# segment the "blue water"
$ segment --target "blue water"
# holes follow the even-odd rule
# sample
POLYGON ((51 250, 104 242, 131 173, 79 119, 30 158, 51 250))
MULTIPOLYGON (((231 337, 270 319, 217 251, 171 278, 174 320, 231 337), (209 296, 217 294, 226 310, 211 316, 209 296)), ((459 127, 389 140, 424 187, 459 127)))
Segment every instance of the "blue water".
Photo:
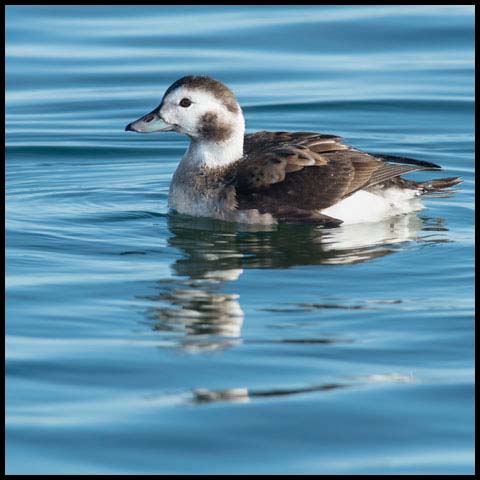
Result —
POLYGON ((474 11, 472 6, 262 6, 8 6, 6 10, 6 301, 6 473, 353 473, 358 474, 473 473, 474 395, 474 11), (188 141, 176 133, 137 135, 124 132, 124 125, 157 107, 166 87, 185 74, 208 74, 230 85, 243 105, 248 130, 304 130, 338 134, 357 148, 429 160, 444 166, 444 172, 418 172, 411 179, 460 175, 465 181, 450 194, 425 200, 424 211, 380 223, 325 229, 303 226, 253 228, 168 214, 167 201, 169 182, 188 141))

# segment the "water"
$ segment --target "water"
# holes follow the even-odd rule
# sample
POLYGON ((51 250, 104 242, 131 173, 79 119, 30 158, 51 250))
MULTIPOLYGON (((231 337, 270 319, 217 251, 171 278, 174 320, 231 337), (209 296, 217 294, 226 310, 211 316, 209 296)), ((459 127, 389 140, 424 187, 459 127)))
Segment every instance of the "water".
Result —
POLYGON ((180 6, 8 6, 6 13, 6 240, 7 298, 6 321, 6 473, 473 473, 473 441, 474 109, 474 7, 393 6, 209 7, 180 6), (142 136, 124 132, 124 125, 157 106, 166 87, 185 74, 208 74, 225 82, 236 92, 245 112, 248 130, 309 130, 342 135, 348 143, 366 150, 409 156, 442 164, 444 173, 418 172, 411 179, 461 175, 465 181, 452 195, 426 199, 423 212, 382 222, 326 230, 303 226, 252 228, 167 214, 167 194, 171 177, 188 141, 175 133, 142 136))

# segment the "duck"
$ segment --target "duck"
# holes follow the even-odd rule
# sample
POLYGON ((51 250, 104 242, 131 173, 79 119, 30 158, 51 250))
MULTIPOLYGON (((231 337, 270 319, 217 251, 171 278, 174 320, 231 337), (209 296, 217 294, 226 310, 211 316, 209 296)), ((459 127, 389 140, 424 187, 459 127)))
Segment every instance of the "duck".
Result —
POLYGON ((415 181, 402 178, 405 173, 423 170, 441 170, 440 166, 430 162, 406 157, 366 152, 348 145, 337 135, 317 132, 261 131, 245 134, 245 121, 242 109, 231 89, 221 82, 208 76, 188 75, 177 80, 167 88, 158 107, 127 125, 124 130, 140 133, 175 132, 189 136, 190 143, 175 171, 169 189, 169 208, 177 213, 197 217, 208 217, 229 222, 268 225, 283 224, 313 224, 329 228, 352 223, 378 221, 424 208, 419 199, 422 195, 443 191, 461 183, 460 176, 421 181, 415 181))

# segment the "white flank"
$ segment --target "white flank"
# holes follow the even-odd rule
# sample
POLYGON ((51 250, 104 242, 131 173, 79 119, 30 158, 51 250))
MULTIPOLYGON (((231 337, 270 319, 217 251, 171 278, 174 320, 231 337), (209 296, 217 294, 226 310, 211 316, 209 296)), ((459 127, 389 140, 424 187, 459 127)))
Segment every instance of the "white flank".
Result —
POLYGON ((350 224, 368 222, 377 222, 390 217, 421 210, 425 208, 421 202, 417 190, 392 188, 387 190, 378 190, 374 192, 369 192, 361 190, 332 206, 322 210, 322 213, 338 219, 343 220, 344 224, 350 224))

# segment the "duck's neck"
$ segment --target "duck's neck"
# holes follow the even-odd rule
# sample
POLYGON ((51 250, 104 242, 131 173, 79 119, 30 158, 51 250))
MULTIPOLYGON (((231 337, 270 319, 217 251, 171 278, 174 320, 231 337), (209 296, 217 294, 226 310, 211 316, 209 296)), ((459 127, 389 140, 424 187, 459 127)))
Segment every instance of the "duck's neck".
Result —
POLYGON ((223 168, 239 160, 243 155, 244 133, 244 127, 235 130, 235 133, 225 140, 219 141, 208 140, 192 138, 188 149, 182 161, 193 167, 204 168, 223 168))

